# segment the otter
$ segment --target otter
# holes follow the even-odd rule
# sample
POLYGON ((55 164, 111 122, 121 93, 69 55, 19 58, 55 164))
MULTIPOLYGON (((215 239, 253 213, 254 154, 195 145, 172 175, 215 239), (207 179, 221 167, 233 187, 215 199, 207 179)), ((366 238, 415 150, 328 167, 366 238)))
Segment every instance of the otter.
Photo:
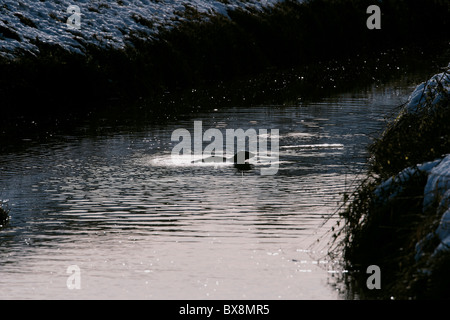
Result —
POLYGON ((231 162, 233 163, 235 168, 242 170, 247 170, 251 169, 251 164, 249 163, 249 159, 255 156, 253 153, 246 151, 238 151, 234 156, 229 158, 217 156, 212 156, 192 161, 192 163, 197 163, 201 162, 206 163, 216 163, 231 162))

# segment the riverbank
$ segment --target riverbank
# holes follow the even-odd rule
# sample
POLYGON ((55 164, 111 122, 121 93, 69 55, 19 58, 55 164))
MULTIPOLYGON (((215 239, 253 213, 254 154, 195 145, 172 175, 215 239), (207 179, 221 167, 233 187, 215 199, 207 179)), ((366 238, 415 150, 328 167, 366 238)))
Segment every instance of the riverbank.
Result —
POLYGON ((6 225, 9 220, 9 215, 7 210, 3 208, 3 206, 1 202, 0 203, 0 228, 2 228, 6 225))
MULTIPOLYGON (((368 30, 366 26, 366 10, 372 1, 359 0, 349 1, 314 0, 304 2, 292 1, 249 2, 245 1, 183 2, 152 3, 120 1, 113 4, 97 4, 79 3, 83 18, 80 30, 71 30, 65 25, 69 15, 66 11, 70 1, 62 1, 56 6, 44 1, 37 8, 25 1, 20 8, 4 5, 1 12, 3 18, 0 30, 2 53, 0 61, 0 95, 2 99, 2 119, 13 118, 28 123, 37 123, 61 121, 100 110, 109 110, 113 107, 120 108, 143 100, 158 101, 166 99, 170 102, 175 91, 188 90, 192 92, 203 86, 219 86, 225 81, 231 81, 270 70, 301 66, 314 70, 307 75, 324 72, 320 65, 358 55, 371 58, 373 53, 399 48, 420 38, 423 48, 434 41, 447 39, 449 6, 439 1, 383 1, 383 26, 381 30, 368 30), (123 16, 121 10, 130 10, 123 16)), ((161 115, 179 111, 169 103, 162 108, 149 102, 145 108, 161 115)), ((315 90, 327 84, 332 87, 345 81, 333 83, 312 77, 309 87, 315 90)))
POLYGON ((450 125, 448 121, 450 114, 450 66, 416 87, 407 104, 403 106, 397 118, 389 124, 383 135, 369 147, 371 157, 367 176, 356 191, 348 199, 347 208, 340 213, 346 224, 341 232, 346 268, 352 272, 345 280, 351 291, 362 298, 401 299, 450 299, 450 276, 448 272, 450 265, 450 230, 448 226, 450 209, 450 125), (369 290, 366 285, 367 275, 366 270, 369 265, 379 265, 381 272, 381 290, 369 290))

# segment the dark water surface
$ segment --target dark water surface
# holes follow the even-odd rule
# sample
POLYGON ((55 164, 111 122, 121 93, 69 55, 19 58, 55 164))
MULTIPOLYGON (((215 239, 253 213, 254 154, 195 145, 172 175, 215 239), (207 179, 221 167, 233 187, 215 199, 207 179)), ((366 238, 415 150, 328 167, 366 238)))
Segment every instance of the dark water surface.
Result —
POLYGON ((0 231, 0 299, 31 298, 141 299, 338 299, 343 297, 333 285, 334 262, 326 259, 327 244, 343 191, 352 191, 352 184, 364 170, 367 143, 385 127, 384 117, 393 113, 398 105, 406 101, 414 86, 406 77, 390 83, 309 103, 286 105, 260 105, 247 108, 227 108, 198 114, 188 119, 161 124, 149 123, 138 130, 123 127, 110 134, 83 134, 84 127, 79 127, 76 135, 57 135, 46 143, 24 142, 29 145, 22 151, 9 152, 0 158, 0 199, 7 200, 11 213, 11 220, 8 226, 0 231), (174 164, 169 156, 174 145, 170 136, 176 128, 185 128, 193 132, 194 120, 203 122, 203 129, 279 129, 279 172, 272 176, 261 175, 257 166, 250 171, 240 172, 231 165, 191 164, 174 164), (81 289, 69 290, 67 286, 67 267, 77 265, 80 270, 81 289))

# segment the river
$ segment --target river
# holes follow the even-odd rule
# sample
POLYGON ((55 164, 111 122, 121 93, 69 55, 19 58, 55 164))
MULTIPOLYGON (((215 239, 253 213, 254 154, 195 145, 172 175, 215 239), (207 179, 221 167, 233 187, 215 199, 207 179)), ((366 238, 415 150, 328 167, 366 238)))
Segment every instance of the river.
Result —
POLYGON ((367 154, 365 149, 371 138, 380 133, 386 124, 385 117, 394 114, 397 106, 404 102, 417 83, 406 76, 394 81, 323 98, 318 101, 276 105, 272 103, 236 108, 220 108, 172 121, 143 123, 139 129, 123 126, 96 135, 81 125, 70 134, 57 134, 44 143, 25 138, 20 147, 0 157, 0 199, 7 200, 11 218, 8 226, 0 230, 0 299, 341 299, 346 296, 334 284, 334 276, 340 269, 326 255, 343 192, 351 192, 365 167, 367 154), (203 130, 215 128, 222 132, 228 129, 278 129, 279 150, 276 154, 278 169, 275 175, 262 175, 257 165, 250 170, 241 171, 229 165, 174 163, 170 155, 175 143, 170 139, 174 130, 181 128, 194 132, 194 121, 202 121, 203 130))

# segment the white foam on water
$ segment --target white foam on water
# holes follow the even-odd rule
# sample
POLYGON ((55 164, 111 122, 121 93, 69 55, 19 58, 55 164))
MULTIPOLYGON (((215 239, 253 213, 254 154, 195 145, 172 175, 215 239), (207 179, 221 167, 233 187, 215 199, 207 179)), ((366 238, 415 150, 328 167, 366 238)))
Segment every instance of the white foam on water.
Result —
POLYGON ((280 146, 280 149, 343 149, 345 145, 341 144, 305 144, 303 145, 296 145, 280 146))

